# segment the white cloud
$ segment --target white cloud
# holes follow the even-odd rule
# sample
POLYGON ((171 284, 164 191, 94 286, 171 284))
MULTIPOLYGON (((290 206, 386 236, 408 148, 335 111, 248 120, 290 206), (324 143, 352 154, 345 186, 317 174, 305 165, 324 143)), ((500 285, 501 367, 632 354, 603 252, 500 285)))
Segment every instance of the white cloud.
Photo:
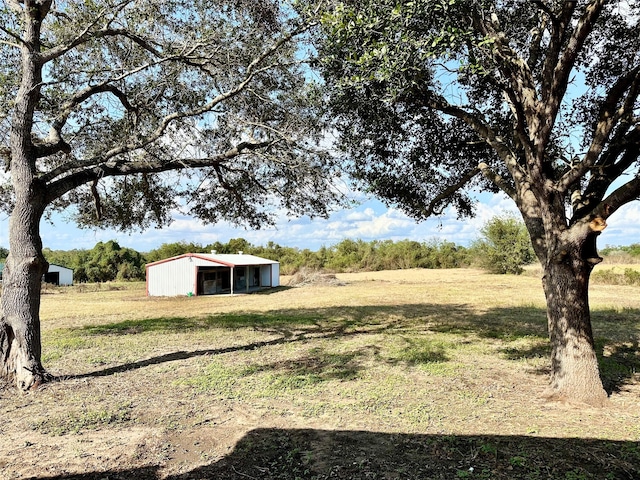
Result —
POLYGON ((337 213, 338 221, 328 222, 327 229, 332 232, 332 237, 337 238, 347 238, 369 240, 384 238, 398 234, 398 233, 411 227, 413 223, 413 221, 395 209, 388 209, 385 211, 377 211, 371 207, 367 207, 362 211, 352 211, 342 215, 337 213))
POLYGON ((370 219, 376 214, 372 208, 367 208, 363 211, 351 211, 345 216, 345 220, 350 221, 356 222, 361 221, 365 221, 370 219))
POLYGON ((607 221, 607 228, 603 231, 598 240, 600 246, 610 245, 614 246, 619 245, 628 245, 636 243, 640 243, 640 203, 634 202, 624 206, 612 214, 607 221))

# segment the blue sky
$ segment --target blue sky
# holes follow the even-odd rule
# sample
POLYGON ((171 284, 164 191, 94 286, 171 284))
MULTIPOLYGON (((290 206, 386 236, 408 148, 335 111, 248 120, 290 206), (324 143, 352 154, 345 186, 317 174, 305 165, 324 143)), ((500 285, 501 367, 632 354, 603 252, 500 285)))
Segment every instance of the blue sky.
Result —
MULTIPOLYGON (((486 222, 496 215, 515 209, 512 201, 502 195, 480 194, 476 218, 457 221, 455 212, 448 210, 443 216, 417 223, 396 209, 387 207, 377 200, 365 199, 356 207, 335 212, 327 219, 289 218, 283 213, 278 219, 276 227, 256 231, 236 228, 228 224, 206 225, 192 218, 177 216, 171 226, 158 230, 149 230, 141 233, 127 234, 110 230, 80 230, 57 215, 54 226, 44 220, 40 229, 44 246, 55 250, 90 249, 99 241, 116 240, 122 246, 145 252, 158 247, 162 244, 182 241, 193 242, 204 245, 218 241, 225 243, 232 238, 244 238, 254 245, 265 245, 270 241, 286 246, 316 250, 322 246, 331 246, 346 238, 365 241, 390 239, 395 241, 409 239, 424 242, 434 240, 447 240, 466 247, 479 236, 479 231, 486 222)), ((640 243, 640 202, 635 202, 614 213, 608 221, 608 226, 598 240, 599 247, 640 243)), ((0 221, 0 246, 8 247, 8 219, 4 216, 0 221)))

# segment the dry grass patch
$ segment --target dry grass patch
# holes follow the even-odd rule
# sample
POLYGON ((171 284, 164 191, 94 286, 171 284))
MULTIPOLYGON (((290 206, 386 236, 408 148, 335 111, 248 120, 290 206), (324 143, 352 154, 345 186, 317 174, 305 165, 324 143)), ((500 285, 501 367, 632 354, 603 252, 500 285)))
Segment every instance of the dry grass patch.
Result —
POLYGON ((192 478, 270 479, 379 478, 603 478, 602 472, 613 472, 611 478, 633 478, 640 473, 640 389, 639 382, 640 296, 637 287, 594 285, 591 295, 596 336, 605 383, 612 393, 609 407, 603 411, 541 402, 548 375, 548 346, 543 294, 539 278, 488 275, 476 270, 408 270, 336 275, 337 282, 282 288, 250 295, 168 298, 145 298, 143 284, 114 288, 59 289, 42 297, 43 348, 46 367, 60 379, 31 394, 21 396, 8 387, 1 390, 0 478, 121 478, 186 480, 192 478))

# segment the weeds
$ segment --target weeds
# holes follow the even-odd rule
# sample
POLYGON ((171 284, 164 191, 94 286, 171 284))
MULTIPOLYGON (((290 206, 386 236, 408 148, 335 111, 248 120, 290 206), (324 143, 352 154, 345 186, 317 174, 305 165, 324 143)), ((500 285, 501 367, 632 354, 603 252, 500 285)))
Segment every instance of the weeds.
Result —
POLYGON ((595 270, 590 277, 594 283, 610 285, 621 285, 640 286, 640 270, 633 268, 626 268, 620 273, 612 269, 595 270))

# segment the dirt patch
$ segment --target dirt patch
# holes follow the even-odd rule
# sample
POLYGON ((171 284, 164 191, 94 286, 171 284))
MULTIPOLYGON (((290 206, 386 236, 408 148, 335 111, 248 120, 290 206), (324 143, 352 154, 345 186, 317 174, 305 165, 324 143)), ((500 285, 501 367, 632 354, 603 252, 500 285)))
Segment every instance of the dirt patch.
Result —
POLYGON ((309 429, 256 428, 245 432, 237 439, 239 430, 202 427, 187 433, 159 436, 147 431, 132 429, 125 433, 107 432, 111 440, 105 441, 103 432, 72 439, 67 438, 57 447, 50 442, 32 444, 12 453, 29 457, 34 465, 17 471, 4 467, 3 478, 124 480, 267 479, 349 480, 356 479, 443 479, 470 478, 501 479, 554 479, 559 478, 636 479, 640 473, 636 456, 630 443, 590 439, 543 438, 534 436, 464 435, 436 435, 309 429), (74 457, 64 452, 75 451, 74 457))

